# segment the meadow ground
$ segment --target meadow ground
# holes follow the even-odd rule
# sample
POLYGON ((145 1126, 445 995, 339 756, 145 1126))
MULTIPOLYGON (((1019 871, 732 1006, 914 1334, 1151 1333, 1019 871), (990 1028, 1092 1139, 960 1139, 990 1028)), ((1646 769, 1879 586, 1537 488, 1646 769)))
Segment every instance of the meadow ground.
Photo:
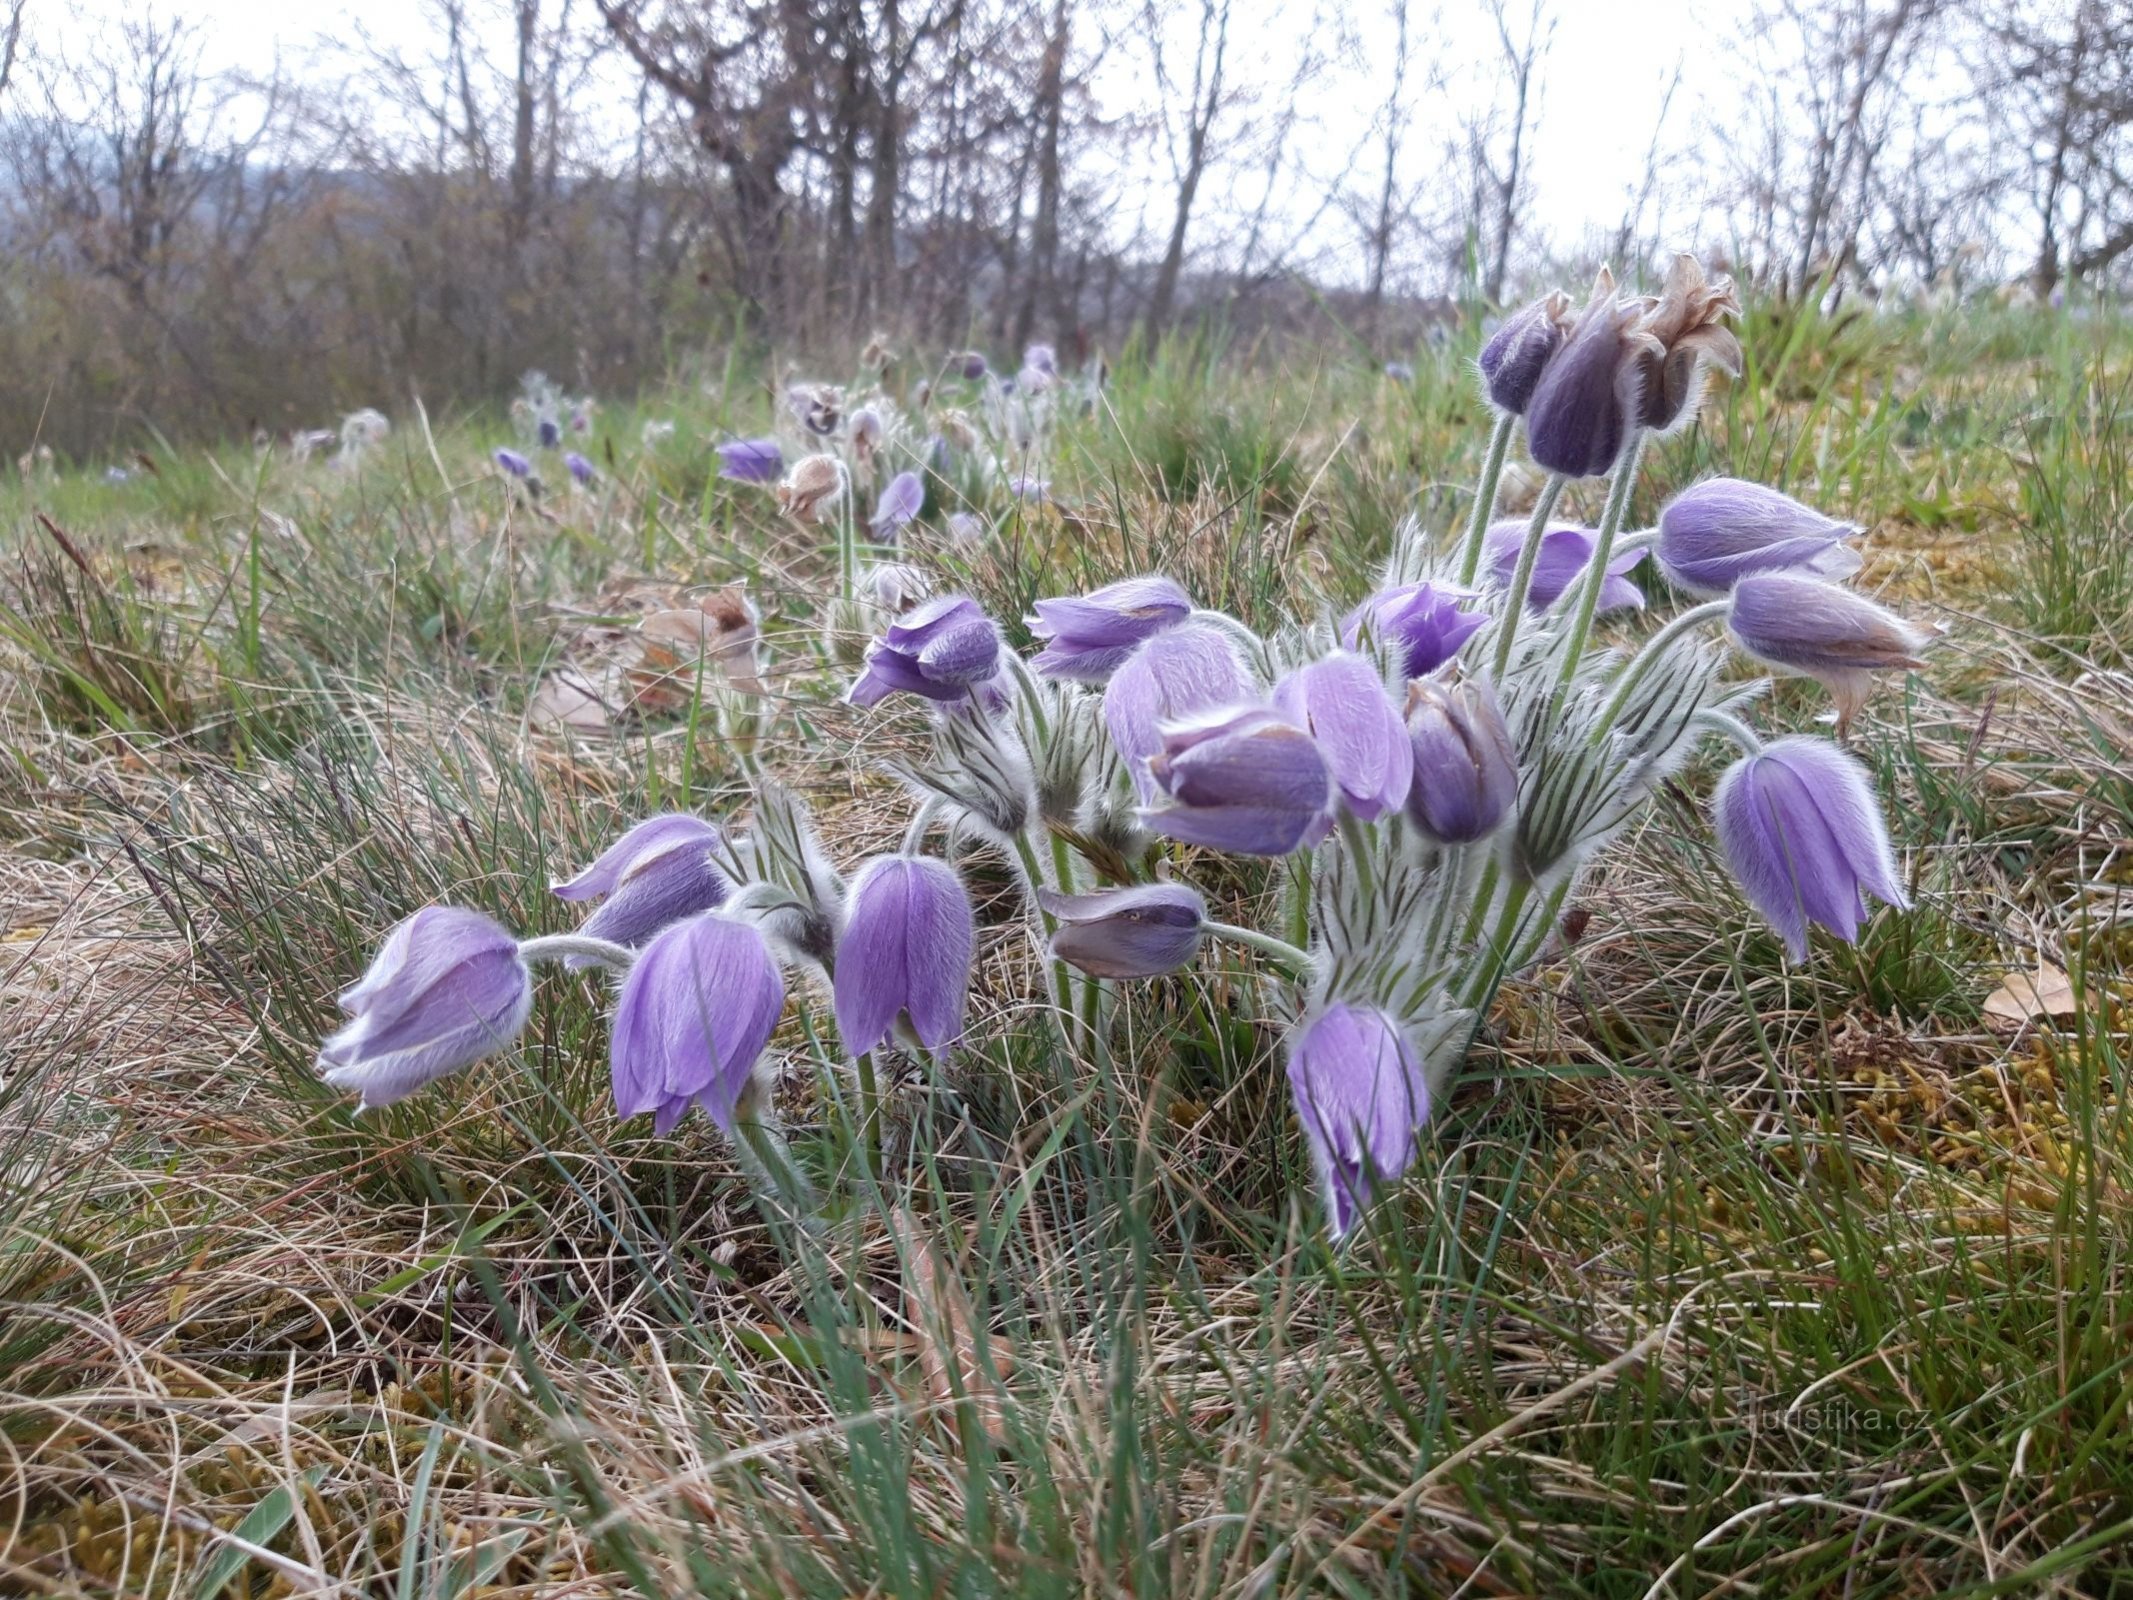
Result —
MULTIPOLYGON (((1949 631, 1924 672, 1882 688, 1853 740, 1880 780, 1916 906, 1794 966, 1735 893, 1699 815, 1713 773, 1693 766, 1607 859, 1545 964, 1507 987, 1408 1184, 1346 1251, 1328 1249, 1248 956, 1134 991, 1108 1071, 1064 1059, 1031 1017, 1044 996, 1019 929, 984 930, 974 1033, 951 1117, 912 1094, 889 1195, 852 1180, 819 1248, 798 1249, 754 1205, 730 1150, 701 1118, 664 1140, 612 1115, 597 978, 546 984, 522 1048, 384 1113, 354 1120, 311 1068, 337 994, 397 918, 445 896, 537 931, 570 925, 546 887, 653 808, 735 814, 763 753, 808 795, 840 854, 893 843, 905 810, 870 759, 898 719, 837 704, 848 671, 819 648, 826 555, 757 488, 717 481, 707 443, 770 415, 763 372, 740 359, 597 416, 592 491, 516 494, 488 464, 505 419, 413 414, 354 472, 246 450, 153 449, 122 483, 95 469, 0 488, 0 1589, 50 1595, 1838 1595, 2133 1594, 2133 1110, 2124 1019, 2133 863, 2133 343, 2113 321, 2016 313, 1831 321, 1759 305, 1744 330, 1751 370, 1648 458, 1632 524, 1706 472, 1761 478, 1865 526, 1866 584, 1949 631), (748 701, 633 656, 641 614, 740 579, 763 611, 769 692, 748 701), (645 690, 622 719, 548 716, 560 666, 645 690)), ((1186 344, 1120 363, 1103 408, 1062 443, 1051 507, 1000 505, 996 534, 970 548, 919 535, 920 557, 1012 619, 1033 599, 1160 565, 1247 621, 1353 602, 1410 508, 1439 530, 1462 515, 1486 428, 1457 348, 1400 384, 1337 348, 1316 365, 1186 344)), ((803 1166, 836 1160, 820 1074, 790 1070, 780 1105, 803 1166)), ((1822 699, 1781 684, 1769 724, 1810 727, 1822 699)), ((777 1050, 808 1060, 818 1001, 788 1019, 777 1050)))

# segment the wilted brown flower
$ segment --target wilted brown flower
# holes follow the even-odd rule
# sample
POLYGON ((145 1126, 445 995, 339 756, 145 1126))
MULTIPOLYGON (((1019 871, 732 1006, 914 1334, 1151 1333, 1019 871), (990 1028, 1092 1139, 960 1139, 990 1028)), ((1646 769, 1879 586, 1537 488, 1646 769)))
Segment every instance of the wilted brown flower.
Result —
POLYGON ((780 508, 786 514, 802 520, 819 516, 825 504, 833 502, 844 487, 842 466, 834 456, 818 454, 805 457, 796 462, 775 490, 780 508))
POLYGON ((876 332, 870 338, 861 355, 861 364, 868 370, 879 373, 896 360, 886 334, 876 332))
POLYGON ((841 422, 843 413, 843 393, 837 386, 825 384, 797 386, 788 392, 788 404, 795 418, 812 434, 825 437, 835 432, 841 422))
POLYGON ((1718 366, 1736 378, 1742 370, 1742 347, 1736 334, 1724 324, 1742 313, 1731 277, 1708 278, 1697 258, 1685 253, 1675 256, 1660 296, 1647 299, 1635 331, 1650 336, 1659 349, 1647 345, 1636 355, 1642 380, 1639 421, 1644 427, 1662 431, 1694 421, 1706 365, 1718 366))

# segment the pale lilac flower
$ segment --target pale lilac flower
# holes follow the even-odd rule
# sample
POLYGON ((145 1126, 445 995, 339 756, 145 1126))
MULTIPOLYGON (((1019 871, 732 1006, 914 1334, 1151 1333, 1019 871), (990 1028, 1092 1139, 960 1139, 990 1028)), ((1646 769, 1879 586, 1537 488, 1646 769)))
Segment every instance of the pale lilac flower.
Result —
POLYGON ((1379 1184, 1396 1180, 1409 1166, 1430 1111, 1426 1081, 1416 1054, 1397 1022, 1377 1008, 1335 1002, 1308 1018, 1293 1036, 1287 1067, 1295 1108, 1318 1173, 1332 1236, 1342 1238, 1354 1227, 1379 1184))
POLYGON ((1681 492, 1660 511, 1655 553, 1663 574, 1677 587, 1702 599, 1726 595, 1740 578, 1757 573, 1782 572, 1834 581, 1849 577, 1861 567, 1861 558, 1847 543, 1859 529, 1829 518, 1774 489, 1731 477, 1700 482, 1681 492))
POLYGON ((572 434, 583 436, 591 432, 591 416, 587 404, 581 403, 572 413, 570 425, 572 434))
POLYGON ((496 465, 509 476, 522 480, 530 478, 534 470, 532 462, 524 455, 512 449, 500 447, 492 454, 496 465))
POLYGON ((1146 763, 1149 775, 1158 792, 1158 803, 1143 810, 1140 818, 1151 830, 1180 841, 1243 854, 1280 856, 1323 838, 1333 822, 1334 788, 1326 762, 1309 734, 1274 711, 1259 706, 1233 707, 1163 727, 1163 749, 1146 763))
POLYGON ((1207 911, 1202 896, 1187 884, 1153 883, 1071 896, 1040 888, 1038 902, 1059 923, 1050 945, 1052 955, 1091 976, 1113 979, 1150 978, 1180 969, 1196 957, 1202 938, 1207 911))
POLYGON ((902 528, 918 515, 924 503, 924 485, 917 473, 906 471, 893 478, 881 493, 870 526, 878 541, 885 543, 895 543, 902 528))
POLYGON ((582 454, 574 451, 565 453, 563 458, 565 467, 573 480, 581 486, 591 486, 597 475, 596 470, 590 460, 582 454))
POLYGON ((723 464, 718 476, 727 480, 757 484, 773 484, 785 471, 782 450, 773 437, 725 441, 714 447, 723 464))
POLYGON ((1570 326, 1570 301, 1559 289, 1510 315, 1484 344, 1477 362, 1490 403, 1507 414, 1524 414, 1547 364, 1564 347, 1570 326))
POLYGON ((646 946, 624 981, 613 1018, 610 1053, 612 1086, 618 1114, 625 1118, 651 1111, 656 1134, 666 1134, 696 1105, 730 1136, 738 1103, 779 1019, 786 993, 784 980, 758 930, 715 911, 700 913, 665 929, 646 946))
POLYGON ((1836 705, 1840 727, 1847 726, 1868 695, 1874 672, 1918 668, 1925 640, 1897 615, 1849 590, 1811 578, 1784 573, 1762 573, 1740 578, 1733 588, 1727 625, 1745 652, 1775 669, 1816 679, 1828 688, 1836 705))
POLYGON ((988 525, 982 517, 970 512, 954 512, 946 518, 945 527, 952 544, 965 548, 982 540, 989 531, 988 525))
POLYGON ((1153 800, 1157 791, 1146 762, 1163 748, 1161 725, 1251 698, 1254 691, 1251 675, 1228 634, 1204 623, 1186 623, 1159 633, 1138 648, 1112 676, 1104 695, 1104 717, 1114 745, 1143 805, 1153 800))
POLYGON ((1426 837, 1444 844, 1470 844, 1496 830, 1516 801, 1518 782, 1516 754, 1493 689, 1485 680, 1469 679, 1450 685, 1426 678, 1410 683, 1405 719, 1412 747, 1415 774, 1406 801, 1409 818, 1426 837))
MULTIPOLYGON (((1579 582, 1589 565, 1599 535, 1593 530, 1572 524, 1551 524, 1545 529, 1527 593, 1527 607, 1534 612, 1545 611, 1579 582)), ((1513 579, 1530 524, 1516 519, 1492 522, 1485 539, 1490 574, 1507 589, 1513 579)), ((1618 609, 1639 609, 1646 603, 1642 591, 1625 576, 1643 560, 1643 550, 1633 549, 1612 554, 1596 611, 1601 615, 1618 609)))
POLYGON ((1640 413, 1644 383, 1639 358, 1665 350, 1655 337, 1637 332, 1642 306, 1617 300, 1612 275, 1603 268, 1591 297, 1562 346, 1545 364, 1524 411, 1531 459, 1544 468, 1574 478, 1603 475, 1612 469, 1640 413))
POLYGON ((926 571, 906 563, 888 562, 872 566, 861 578, 860 591, 872 605, 892 617, 901 617, 934 593, 933 579, 926 571))
POLYGON ((1050 344, 1036 343, 1025 348, 1023 359, 1024 373, 1035 371, 1050 377, 1058 377, 1058 368, 1055 350, 1050 344))
POLYGON ((1050 499, 1051 486, 1049 480, 1021 474, 1011 476, 1008 482, 1009 491, 1016 498, 1029 503, 1043 503, 1050 499))
POLYGON ((869 650, 865 670, 846 696, 854 706, 873 706, 893 692, 910 692, 935 701, 959 701, 996 675, 1001 648, 998 630, 974 600, 958 595, 943 595, 922 603, 891 624, 869 650))
POLYGON ((1865 893, 1901 909, 1909 903, 1897 878, 1890 842, 1874 792, 1860 764, 1828 741, 1802 736, 1781 737, 1737 762, 1721 779, 1713 804, 1717 837, 1733 873, 1750 902, 1775 926, 1794 960, 1806 957, 1808 922, 1820 923, 1846 942, 1853 942, 1866 915, 1865 893))
POLYGON ((1351 815, 1369 823, 1402 806, 1413 778, 1414 750, 1400 713, 1389 698, 1377 669, 1357 654, 1338 650, 1287 675, 1274 689, 1273 706, 1311 734, 1351 815))
POLYGON ((1424 677, 1449 661, 1488 620, 1487 612, 1462 610, 1461 604, 1474 598, 1470 591, 1448 585, 1423 582, 1394 586, 1371 595, 1341 620, 1341 642, 1350 650, 1360 649, 1366 621, 1374 638, 1398 653, 1404 677, 1424 677))
MULTIPOLYGON (((714 825, 689 813, 665 813, 636 824, 574 878, 554 885, 551 892, 564 901, 577 902, 604 897, 604 903, 580 926, 583 934, 635 949, 661 930, 687 917, 720 906, 732 887, 713 861, 721 836, 714 825)), ((590 965, 586 957, 569 957, 568 966, 590 965)))
POLYGON ((1079 597, 1062 597, 1036 600, 1035 614, 1027 619, 1033 636, 1045 642, 1044 647, 1031 661, 1032 668, 1042 676, 1101 684, 1146 639, 1187 619, 1193 603, 1181 586, 1165 575, 1153 574, 1112 583, 1079 597))
POLYGON ((1415 380, 1415 370, 1409 363, 1398 361, 1389 361, 1384 364, 1383 375, 1389 379, 1400 384, 1411 385, 1415 380))
POLYGON ((794 416, 809 433, 826 438, 836 431, 842 420, 843 394, 832 385, 809 385, 795 388, 788 393, 788 406, 794 416))
POLYGON ((974 915, 967 891, 955 870, 939 858, 911 855, 876 856, 860 870, 849 893, 845 926, 837 947, 833 988, 835 1017, 848 1053, 856 1057, 878 1048, 892 1033, 900 1017, 907 1017, 912 1031, 927 1050, 939 1053, 962 1034, 975 941, 974 915))
POLYGON ((360 1110, 394 1103, 484 1057, 509 1048, 525 1025, 532 1003, 532 980, 512 933, 483 914, 457 907, 431 906, 417 912, 394 928, 361 980, 339 997, 351 1020, 321 1044, 318 1062, 323 1080, 332 1087, 360 1094, 360 1110))

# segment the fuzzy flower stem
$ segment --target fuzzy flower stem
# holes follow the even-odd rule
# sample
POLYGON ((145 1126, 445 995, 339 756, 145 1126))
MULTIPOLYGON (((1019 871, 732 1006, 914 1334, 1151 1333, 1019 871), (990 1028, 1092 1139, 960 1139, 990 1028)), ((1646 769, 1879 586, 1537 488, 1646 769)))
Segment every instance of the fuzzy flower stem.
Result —
POLYGON ((878 1075, 871 1052, 861 1052, 855 1062, 859 1101, 860 1127, 857 1134, 860 1151, 869 1176, 878 1182, 884 1173, 882 1099, 878 1075))
POLYGON ((1707 710, 1697 714, 1696 723, 1721 734, 1747 755, 1760 754, 1764 743, 1758 734, 1745 722, 1726 713, 1715 710, 1707 710))
POLYGON ((1539 494, 1499 622, 1491 675, 1500 684, 1508 669, 1518 626, 1524 611, 1548 522, 1568 481, 1561 473, 1551 473, 1539 494))
POLYGON ((1363 825, 1346 808, 1342 806, 1338 826, 1347 854, 1362 885, 1366 903, 1375 901, 1375 874, 1370 858, 1370 841, 1363 825))
POLYGON ((1590 740, 1595 747, 1604 740, 1627 705, 1630 695, 1677 638, 1706 623, 1724 617, 1730 608, 1730 600, 1720 599, 1694 606, 1678 614, 1652 635, 1621 673, 1614 691, 1593 727, 1590 740))
POLYGON ((918 809, 905 833, 902 848, 904 854, 917 855, 926 833, 942 809, 943 804, 938 798, 930 798, 918 809))
POLYGON ((1502 473, 1517 422, 1516 416, 1507 412, 1499 415, 1495 422, 1464 541, 1458 580, 1461 585, 1470 585, 1474 582, 1483 554, 1487 529, 1494 512, 1502 473))
POLYGON ((1246 647, 1248 658, 1257 669, 1266 670, 1268 662, 1266 642, 1245 623, 1223 612, 1206 609, 1195 609, 1188 615, 1188 621, 1207 625, 1227 633, 1246 647))
POLYGON ((626 971, 637 960, 637 952, 621 944, 580 934, 559 934, 523 940, 518 947, 519 956, 528 963, 561 961, 574 956, 583 957, 618 971, 626 971))
POLYGON ((1630 503, 1646 439, 1646 430, 1634 429, 1616 462, 1613 479, 1581 590, 1578 606, 1565 648, 1554 698, 1558 708, 1576 675, 1607 579, 1616 540, 1630 503))
POLYGON ((818 1208, 812 1189, 791 1156, 790 1148, 777 1128, 759 1116, 745 1115, 736 1120, 735 1127, 744 1169, 752 1168, 748 1175, 758 1193, 786 1208, 805 1228, 814 1221, 818 1208))
POLYGON ((1310 958, 1305 951, 1279 938, 1240 926, 1208 920, 1203 926, 1207 935, 1249 947, 1270 956, 1288 968, 1292 975, 1302 976, 1309 970, 1310 958))

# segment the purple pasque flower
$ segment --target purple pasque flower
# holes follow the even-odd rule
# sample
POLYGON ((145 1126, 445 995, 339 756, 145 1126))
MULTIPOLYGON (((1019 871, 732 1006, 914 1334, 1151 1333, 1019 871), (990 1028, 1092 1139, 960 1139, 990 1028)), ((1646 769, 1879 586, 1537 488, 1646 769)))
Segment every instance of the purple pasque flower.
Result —
POLYGON ((925 494, 923 482, 916 472, 907 471, 898 474, 885 486, 878 500, 870 525, 877 540, 886 543, 895 543, 902 528, 916 518, 923 506, 925 494))
POLYGON ((388 1105, 513 1043, 527 1021, 532 1001, 532 979, 513 935, 487 915, 458 907, 431 905, 395 926, 362 978, 338 998, 350 1020, 321 1044, 317 1063, 328 1086, 360 1094, 359 1110, 388 1105))
POLYGON ((869 648, 863 673, 846 695, 856 706, 873 706, 893 692, 910 692, 940 702, 958 701, 997 674, 1001 649, 998 628, 973 599, 951 593, 922 602, 888 626, 882 637, 869 648))
POLYGON ((1741 577, 1733 587, 1727 625, 1742 650, 1776 670, 1817 679, 1829 690, 1837 708, 1839 728, 1847 727, 1869 692, 1874 672, 1919 668, 1925 640, 1899 616, 1847 589, 1796 574, 1770 572, 1741 577))
POLYGON ((786 993, 784 978, 755 927, 710 910, 673 924, 653 938, 631 967, 620 992, 612 1024, 610 1056, 612 1086, 618 1114, 625 1118, 651 1111, 657 1134, 670 1132, 693 1105, 700 1107, 730 1136, 737 1106, 781 1013, 786 993))
POLYGON ((1808 922, 1820 923, 1846 942, 1853 942, 1866 915, 1865 893, 1901 909, 1910 904, 1896 876, 1894 858, 1878 801, 1861 765, 1828 740, 1789 735, 1736 762, 1721 779, 1713 804, 1716 835, 1729 865, 1747 898, 1777 929, 1794 961, 1806 957, 1808 922))
POLYGON ((956 870, 940 858, 914 855, 877 856, 861 867, 848 895, 844 928, 837 945, 833 989, 835 1015, 847 1052, 855 1057, 876 1049, 891 1035, 900 1017, 907 1017, 912 1031, 928 1051, 939 1053, 962 1034, 975 942, 974 915, 968 893, 956 870))
POLYGON ((1088 683, 1102 683, 1147 639, 1186 620, 1193 608, 1191 599, 1176 581, 1157 573, 1108 584, 1083 596, 1040 599, 1034 603, 1035 614, 1027 619, 1032 635, 1046 643, 1029 665, 1042 676, 1088 683))
POLYGON ((1104 716, 1113 744, 1144 805, 1154 800, 1157 790, 1146 763, 1163 749, 1162 725, 1249 699, 1255 692, 1252 677, 1229 634, 1208 624, 1188 622, 1165 630, 1144 642, 1113 674, 1104 694, 1104 716))
POLYGON ((560 425, 553 417, 544 416, 540 418, 537 427, 537 435, 540 446, 545 449, 556 449, 561 442, 562 432, 560 425))
POLYGON ((1557 289, 1507 317, 1482 347, 1477 363, 1489 401, 1502 412, 1513 415, 1523 415, 1549 361, 1565 346, 1570 324, 1570 298, 1557 289))
POLYGON ((1152 883, 1071 896, 1040 888, 1036 898, 1058 924, 1050 943, 1051 955, 1093 977, 1116 979, 1157 977, 1180 969, 1196 957, 1206 921, 1205 901, 1197 891, 1182 883, 1152 883))
POLYGON ((1052 497, 1050 480, 1026 474, 1015 474, 1009 478, 1007 486, 1012 497, 1027 503, 1038 504, 1046 502, 1052 497))
MULTIPOLYGON (((1527 595, 1528 610, 1543 612, 1575 586, 1589 566, 1598 538, 1597 531, 1573 524, 1550 524, 1543 532, 1527 595)), ((1506 589, 1512 583, 1530 524, 1514 519, 1492 522, 1486 536, 1486 554, 1491 575, 1506 589)), ((1621 609, 1641 609, 1646 601, 1642 591, 1626 577, 1644 558, 1641 548, 1611 554, 1597 609, 1598 615, 1621 609)))
POLYGON ((1025 373, 1033 371, 1055 378, 1058 374, 1056 353, 1052 345, 1041 343, 1034 343, 1026 347, 1023 356, 1023 369, 1025 373))
POLYGON ((1612 274, 1603 267, 1591 297, 1562 346, 1544 365, 1525 409, 1529 454, 1544 469, 1574 478, 1604 475, 1612 469, 1641 413, 1642 379, 1639 357, 1665 350, 1655 337, 1637 331, 1642 305, 1617 300, 1612 274))
POLYGON ((1654 552, 1664 576, 1677 587, 1702 599, 1727 594, 1740 578, 1758 573, 1781 572, 1833 581, 1849 577, 1861 567, 1861 556, 1847 544, 1860 530, 1829 518, 1773 488, 1735 478, 1716 478, 1684 489, 1660 511, 1654 552))
POLYGON ((772 484, 782 476, 784 469, 782 450, 773 437, 724 441, 715 447, 722 464, 718 476, 726 480, 755 484, 772 484))
POLYGON ((975 382, 984 379, 988 370, 988 362, 982 353, 974 351, 966 351, 955 359, 960 375, 967 381, 975 382))
POLYGON ((1309 733, 1270 708, 1247 705, 1233 706, 1162 727, 1163 749, 1146 763, 1159 800, 1141 811, 1141 821, 1154 831, 1179 841, 1242 854, 1279 856, 1322 839, 1331 827, 1335 794, 1330 770, 1309 733))
POLYGON ((581 486, 590 486, 598 475, 591 461, 581 453, 573 451, 564 453, 563 459, 566 469, 573 480, 581 486))
MULTIPOLYGON (((666 926, 722 904, 733 887, 712 859, 720 841, 719 829, 707 821, 687 813, 665 813, 636 824, 574 878, 553 885, 552 893, 568 902, 605 898, 581 926, 580 933, 635 949, 666 926)), ((569 957, 566 964, 576 967, 592 964, 586 957, 569 957)))
POLYGON ((1362 657, 1346 651, 1335 651, 1286 675, 1273 691, 1274 708, 1311 734, 1351 815, 1367 823, 1399 808, 1406 799, 1413 776, 1413 750, 1405 723, 1389 697, 1377 668, 1362 657))
POLYGON ((512 478, 524 480, 532 476, 534 468, 530 459, 518 451, 505 447, 500 447, 493 452, 493 460, 500 469, 512 478))
POLYGON ((1433 678, 1411 682, 1405 714, 1415 770, 1406 801, 1409 818, 1423 835, 1441 844, 1467 844, 1485 837, 1500 825, 1516 801, 1519 778, 1515 748, 1492 687, 1485 679, 1465 679, 1449 685, 1433 678))
POLYGON ((1426 1078, 1411 1044, 1394 1019, 1375 1007, 1333 1003, 1308 1016, 1292 1038, 1287 1068, 1294 1105, 1317 1171, 1332 1235, 1338 1240, 1354 1227, 1378 1184, 1397 1179, 1410 1164, 1430 1110, 1426 1078))
POLYGON ((1385 363, 1382 370, 1385 377, 1395 382, 1410 385, 1415 382, 1415 370, 1410 363, 1394 360, 1385 363))
POLYGON ((1474 599, 1472 592, 1452 585, 1423 582, 1390 587, 1371 595, 1342 619, 1340 633, 1343 644, 1352 651, 1361 648, 1365 622, 1376 640, 1398 651, 1404 677, 1424 677, 1449 661, 1488 620, 1488 612, 1461 610, 1462 603, 1474 599))

